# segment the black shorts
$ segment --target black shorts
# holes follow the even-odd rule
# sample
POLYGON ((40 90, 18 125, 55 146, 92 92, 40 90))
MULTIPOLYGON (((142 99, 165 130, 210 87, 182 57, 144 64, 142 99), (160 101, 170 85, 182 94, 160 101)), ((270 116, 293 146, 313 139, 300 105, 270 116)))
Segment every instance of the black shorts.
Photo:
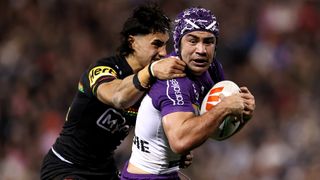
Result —
POLYGON ((95 172, 88 170, 82 168, 76 167, 72 164, 67 163, 62 161, 50 150, 46 156, 45 156, 41 167, 40 174, 40 179, 43 180, 93 180, 91 179, 98 180, 118 180, 119 178, 119 173, 115 165, 106 172, 95 172))

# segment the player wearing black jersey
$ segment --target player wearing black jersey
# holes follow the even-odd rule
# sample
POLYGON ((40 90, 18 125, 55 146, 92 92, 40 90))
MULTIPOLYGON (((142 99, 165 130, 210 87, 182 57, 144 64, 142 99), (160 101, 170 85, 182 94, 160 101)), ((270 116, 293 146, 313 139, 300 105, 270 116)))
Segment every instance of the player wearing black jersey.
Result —
POLYGON ((103 179, 118 179, 118 172, 113 157, 114 151, 124 138, 128 135, 129 131, 135 124, 137 109, 139 105, 139 101, 151 83, 152 78, 167 79, 185 76, 184 71, 184 62, 175 58, 168 58, 158 61, 161 58, 166 55, 166 43, 169 39, 170 21, 161 11, 157 6, 142 6, 135 10, 131 17, 126 20, 121 33, 122 37, 122 41, 117 55, 101 59, 90 66, 83 74, 80 79, 77 92, 67 114, 65 123, 59 136, 54 144, 44 159, 41 169, 41 179, 69 180, 88 179, 96 180, 103 179))

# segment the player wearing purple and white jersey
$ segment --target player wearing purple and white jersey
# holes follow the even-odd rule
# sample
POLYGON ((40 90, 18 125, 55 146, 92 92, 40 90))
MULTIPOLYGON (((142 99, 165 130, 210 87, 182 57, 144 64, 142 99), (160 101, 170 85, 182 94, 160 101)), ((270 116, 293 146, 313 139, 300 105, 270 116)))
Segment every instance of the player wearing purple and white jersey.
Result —
POLYGON ((179 112, 191 112, 195 114, 199 114, 199 108, 206 93, 212 86, 214 83, 207 72, 200 76, 196 76, 192 78, 180 78, 168 80, 158 81, 153 85, 150 91, 142 101, 137 118, 138 120, 136 125, 135 134, 133 142, 132 153, 130 160, 130 163, 144 170, 153 174, 160 174, 171 173, 177 171, 180 164, 181 154, 177 154, 171 150, 161 122, 163 117, 170 113, 179 112))
POLYGON ((45 180, 109 180, 118 179, 118 171, 113 156, 116 148, 128 134, 130 129, 134 126, 136 117, 137 110, 140 101, 148 87, 152 78, 149 72, 152 71, 154 77, 162 79, 167 79, 184 76, 184 63, 174 58, 167 58, 156 64, 151 67, 150 63, 166 56, 166 44, 169 38, 170 21, 157 6, 141 6, 136 9, 130 18, 128 18, 124 25, 121 33, 122 41, 117 55, 101 59, 91 65, 82 75, 79 82, 78 90, 70 107, 67 114, 65 123, 59 137, 44 158, 41 169, 40 179, 45 180))
POLYGON ((199 108, 202 101, 207 92, 215 83, 223 78, 221 67, 214 58, 218 34, 218 24, 214 15, 209 10, 202 8, 191 8, 184 11, 179 15, 175 22, 174 38, 175 52, 187 65, 187 76, 183 78, 176 78, 169 80, 157 80, 142 101, 138 113, 136 124, 131 156, 127 164, 123 169, 121 179, 133 179, 137 180, 148 179, 154 180, 175 179, 179 179, 178 172, 179 169, 180 157, 204 143, 209 137, 219 126, 226 115, 232 114, 239 117, 244 116, 248 119, 251 117, 255 107, 254 97, 246 87, 241 87, 241 92, 227 97, 224 97, 221 102, 212 109, 202 115, 199 115, 199 108), (213 69, 209 69, 210 65, 213 69))

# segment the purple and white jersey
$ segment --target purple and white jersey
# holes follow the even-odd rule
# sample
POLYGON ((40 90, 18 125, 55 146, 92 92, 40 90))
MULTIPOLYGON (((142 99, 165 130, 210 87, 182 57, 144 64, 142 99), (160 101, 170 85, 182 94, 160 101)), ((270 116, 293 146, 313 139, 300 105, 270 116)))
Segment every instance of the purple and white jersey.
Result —
POLYGON ((135 134, 133 142, 132 151, 130 162, 137 167, 151 174, 161 174, 170 173, 179 170, 180 155, 173 152, 170 148, 169 143, 163 129, 162 122, 162 117, 168 114, 176 112, 192 112, 197 115, 198 115, 201 103, 206 94, 213 85, 213 82, 210 77, 209 73, 205 72, 202 76, 196 77, 189 77, 166 80, 158 80, 152 87, 149 92, 142 101, 138 112, 135 129, 135 134))

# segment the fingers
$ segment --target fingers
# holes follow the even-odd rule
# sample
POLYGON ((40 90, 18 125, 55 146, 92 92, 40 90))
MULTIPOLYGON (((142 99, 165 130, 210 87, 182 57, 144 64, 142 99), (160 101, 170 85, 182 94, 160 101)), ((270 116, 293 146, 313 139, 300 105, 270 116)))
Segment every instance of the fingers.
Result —
POLYGON ((244 100, 246 105, 255 105, 255 99, 254 97, 248 89, 247 87, 242 87, 240 88, 241 92, 241 96, 244 100))
POLYGON ((177 57, 172 56, 158 61, 153 64, 153 71, 155 75, 158 79, 169 79, 182 77, 186 76, 185 72, 185 63, 177 57))
POLYGON ((172 56, 168 58, 168 60, 171 64, 172 62, 172 66, 174 69, 172 70, 179 70, 179 72, 184 71, 185 69, 186 63, 177 57, 176 56, 172 56))
POLYGON ((190 151, 189 154, 185 155, 183 155, 180 161, 180 168, 185 168, 191 165, 192 164, 193 156, 190 151))
POLYGON ((164 63, 165 63, 169 64, 177 68, 178 69, 184 70, 186 65, 186 63, 176 56, 172 56, 159 60, 162 61, 164 63))
POLYGON ((252 117, 255 107, 255 99, 254 97, 248 89, 249 88, 243 87, 240 88, 240 93, 235 93, 227 97, 222 94, 220 96, 221 101, 223 101, 225 107, 229 108, 231 114, 235 116, 236 116, 235 121, 240 121, 241 123, 245 123, 244 122, 252 117))
POLYGON ((179 58, 180 57, 174 56, 170 56, 175 59, 176 60, 174 60, 176 64, 177 62, 177 65, 179 65, 183 67, 185 67, 186 63, 179 58))
POLYGON ((253 96, 247 87, 240 87, 240 91, 244 96, 245 97, 249 98, 247 97, 253 97, 253 96))
POLYGON ((188 167, 193 163, 190 161, 185 161, 183 165, 181 166, 184 168, 188 167))
POLYGON ((179 78, 184 77, 187 75, 184 73, 174 73, 173 75, 172 73, 172 78, 179 78))
POLYGON ((193 156, 192 152, 190 152, 186 155, 186 159, 190 159, 192 162, 193 156))
POLYGON ((250 93, 250 92, 247 87, 243 86, 244 87, 240 87, 241 92, 246 93, 250 93))
POLYGON ((245 106, 243 113, 246 118, 246 119, 250 119, 251 118, 253 113, 255 109, 255 99, 254 97, 248 89, 247 87, 242 87, 240 88, 241 90, 241 96, 244 100, 244 104, 245 106))
POLYGON ((244 107, 245 107, 244 103, 244 99, 241 97, 240 93, 235 93, 229 96, 220 95, 221 102, 216 105, 223 105, 221 106, 227 108, 229 113, 233 115, 237 116, 243 113, 244 107))

